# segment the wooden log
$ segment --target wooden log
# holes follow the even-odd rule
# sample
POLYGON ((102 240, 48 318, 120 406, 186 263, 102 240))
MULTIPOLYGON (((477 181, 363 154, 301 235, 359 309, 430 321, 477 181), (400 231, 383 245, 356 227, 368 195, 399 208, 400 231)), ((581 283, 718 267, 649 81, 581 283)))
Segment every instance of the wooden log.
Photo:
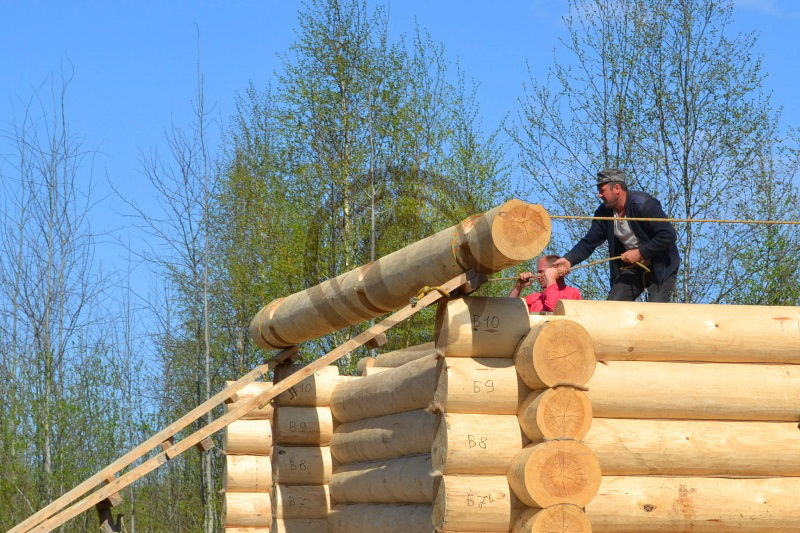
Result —
POLYGON ((431 510, 431 505, 409 504, 351 504, 334 506, 328 519, 328 530, 332 533, 371 533, 375 532, 388 533, 431 533, 432 529, 431 510))
POLYGON ((573 301, 562 300, 556 308, 556 314, 563 315, 585 326, 594 341, 598 360, 694 361, 717 362, 800 363, 800 307, 645 303, 641 302, 573 301))
POLYGON ((266 419, 253 419, 251 420, 237 420, 229 424, 225 429, 223 437, 223 450, 226 455, 270 455, 272 452, 272 429, 270 420, 266 419))
POLYGON ((269 527, 271 520, 271 511, 270 496, 268 492, 231 492, 225 494, 223 511, 224 517, 223 521, 225 527, 269 527))
POLYGON ((356 372, 360 377, 366 374, 366 369, 375 365, 375 357, 363 357, 357 361, 356 372))
POLYGON ((800 396, 800 365, 760 365, 744 364, 614 361, 597 365, 597 371, 588 385, 588 393, 595 417, 612 418, 740 420, 763 421, 797 421, 800 417, 800 408, 797 401, 800 396))
POLYGON ((519 298, 466 297, 443 302, 438 306, 435 324, 435 347, 440 353, 449 357, 513 357, 515 348, 519 342, 530 330, 527 304, 519 298))
POLYGON ((273 518, 271 533, 328 533, 328 519, 281 519, 273 518))
POLYGON ((512 359, 502 358, 482 358, 446 357, 440 372, 437 389, 434 395, 434 404, 442 411, 452 413, 516 414, 520 404, 530 391, 520 379, 512 359))
POLYGON ((427 342, 425 343, 396 350, 379 354, 374 359, 374 366, 379 367, 396 367, 401 366, 411 361, 433 354, 436 350, 434 342, 427 342))
MULTIPOLYGON (((297 384, 280 394, 275 399, 275 403, 280 406, 329 406, 331 397, 334 389, 339 382, 339 367, 332 365, 325 367, 321 370, 314 373, 297 384)), ((281 377, 285 379, 286 375, 281 377)))
POLYGON ((532 389, 539 389, 564 385, 581 387, 587 383, 593 374, 596 363, 592 340, 584 328, 577 323, 569 320, 559 320, 546 322, 530 329, 513 354, 517 370, 525 383, 532 389))
POLYGON ((275 445, 273 460, 273 479, 275 483, 290 485, 321 485, 329 483, 332 475, 332 459, 329 447, 283 446, 275 445))
POLYGON ((520 515, 513 527, 512 533, 592 533, 592 528, 589 520, 583 510, 577 506, 566 504, 559 504, 545 509, 529 508, 520 515))
POLYGON ((357 380, 337 385, 331 400, 331 409, 336 419, 342 422, 347 422, 427 407, 432 400, 437 378, 437 355, 431 355, 379 374, 361 378, 357 380))
POLYGON ((438 417, 422 409, 361 420, 342 424, 337 427, 332 438, 330 448, 335 459, 343 464, 385 459, 406 455, 429 453, 439 424, 438 417))
POLYGON ((281 519, 327 519, 331 506, 330 490, 328 485, 293 485, 275 484, 272 493, 273 517, 281 519))
POLYGON ((272 477, 271 456, 238 455, 225 455, 224 480, 224 491, 229 492, 269 492, 272 485, 272 477))
POLYGON ((473 269, 486 273, 491 273, 532 258, 542 250, 550 237, 550 220, 543 208, 516 200, 512 200, 496 208, 412 244, 350 272, 306 290, 272 302, 258 313, 251 324, 251 334, 256 344, 268 350, 297 344, 382 314, 386 311, 403 306, 425 286, 437 286, 458 275, 473 269))
POLYGON ((365 376, 369 376, 381 373, 385 371, 390 369, 390 367, 376 367, 372 366, 374 367, 366 367, 363 375, 365 376))
POLYGON ((514 458, 528 442, 523 434, 516 417, 512 415, 444 414, 432 446, 432 455, 433 467, 444 474, 505 474, 514 458))
POLYGON ((274 439, 277 444, 288 445, 310 445, 327 446, 330 442, 333 432, 333 419, 330 407, 280 407, 275 410, 274 421, 274 439))
POLYGON ((338 467, 334 473, 330 483, 332 500, 337 504, 346 503, 417 503, 430 504, 435 496, 435 486, 439 476, 433 472, 430 454, 399 457, 380 461, 350 464, 338 467))
POLYGON ((604 475, 643 475, 744 477, 753 476, 771 477, 784 476, 800 476, 800 432, 796 423, 696 421, 671 420, 596 419, 584 442, 598 457, 604 475))
POLYGON ((598 494, 585 508, 595 533, 627 533, 668 532, 716 533, 720 532, 759 533, 800 532, 800 507, 797 503, 800 490, 800 478, 728 479, 693 477, 604 476, 598 494))
POLYGON ((586 393, 571 387, 560 387, 531 392, 518 409, 518 421, 526 437, 532 441, 559 439, 583 439, 592 424, 592 406, 586 393))
MULTIPOLYGON (((237 401, 242 401, 259 395, 264 392, 272 386, 272 382, 251 382, 237 392, 236 395, 237 401)), ((272 419, 273 407, 272 402, 269 402, 263 406, 256 407, 239 419, 272 419)), ((225 403, 225 413, 235 408, 239 405, 236 401, 229 403, 225 403)), ((227 380, 225 384, 226 388, 236 382, 227 380)))
POLYGON ((235 527, 224 527, 224 533, 270 533, 270 527, 243 528, 235 527))
POLYGON ((601 474, 600 465, 597 458, 588 447, 578 441, 570 440, 557 440, 533 444, 520 451, 512 461, 507 474, 510 485, 517 497, 527 506, 543 508, 558 504, 571 504, 583 507, 592 499, 599 487, 601 474))
POLYGON ((433 526, 443 531, 462 532, 509 532, 523 508, 510 490, 506 476, 491 475, 455 476, 444 475, 441 481, 433 507, 433 526))

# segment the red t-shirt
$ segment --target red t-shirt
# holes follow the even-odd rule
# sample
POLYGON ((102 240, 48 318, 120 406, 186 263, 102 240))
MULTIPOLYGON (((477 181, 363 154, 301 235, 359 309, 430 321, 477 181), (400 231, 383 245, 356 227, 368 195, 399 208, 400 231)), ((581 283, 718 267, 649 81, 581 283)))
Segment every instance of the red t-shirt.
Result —
POLYGON ((539 312, 541 311, 552 312, 559 300, 564 299, 581 300, 582 298, 579 289, 569 286, 559 287, 558 283, 553 283, 546 288, 543 292, 532 293, 524 298, 528 306, 530 312, 539 312))

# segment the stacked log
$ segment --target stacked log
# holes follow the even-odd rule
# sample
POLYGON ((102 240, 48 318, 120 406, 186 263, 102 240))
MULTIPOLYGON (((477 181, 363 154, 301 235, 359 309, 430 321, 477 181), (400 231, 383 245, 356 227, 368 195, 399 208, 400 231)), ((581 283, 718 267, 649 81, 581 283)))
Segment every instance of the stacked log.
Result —
POLYGON ((308 289, 273 301, 258 312, 251 324, 251 335, 258 345, 266 349, 279 349, 300 343, 367 320, 403 306, 425 286, 437 286, 471 269, 488 275, 537 256, 548 242, 550 234, 550 220, 543 207, 516 200, 511 200, 485 213, 471 217, 461 223, 405 247, 375 261, 308 289))
POLYGON ((338 425, 331 441, 331 451, 337 465, 330 483, 333 507, 328 522, 330 532, 356 532, 379 531, 403 533, 429 533, 431 529, 431 504, 438 479, 431 466, 431 446, 439 420, 428 408, 433 400, 439 362, 436 354, 431 353, 396 367, 385 367, 385 371, 338 384, 333 394, 331 408, 338 425))
POLYGON ((800 308, 780 307, 561 301, 551 323, 573 319, 590 332, 600 364, 586 386, 595 418, 583 441, 596 455, 604 472, 597 496, 585 506, 594 532, 708 531, 771 532, 800 530, 800 507, 796 504, 800 478, 800 432, 797 427, 800 411, 800 308))
POLYGON ((435 341, 438 352, 443 356, 434 403, 442 418, 432 448, 433 467, 443 475, 433 506, 433 525, 437 531, 482 532, 510 531, 523 505, 511 489, 506 474, 513 460, 530 442, 523 432, 517 419, 518 408, 530 391, 516 371, 513 357, 516 346, 530 330, 526 305, 521 299, 468 297, 449 301, 440 305, 436 316, 435 341))
MULTIPOLYGON (((273 508, 272 526, 273 532, 295 533, 327 533, 327 519, 330 508, 330 490, 329 485, 333 469, 330 447, 334 426, 330 405, 333 391, 341 379, 337 366, 328 366, 306 378, 276 397, 274 420, 275 449, 273 456, 273 467, 275 483, 272 494, 273 508)), ((283 379, 303 366, 293 365, 276 372, 276 380, 283 379)))
POLYGON ((377 373, 387 368, 394 368, 400 366, 409 362, 435 353, 436 348, 433 342, 429 342, 421 344, 392 351, 379 354, 375 357, 366 357, 358 361, 357 368, 358 375, 367 375, 371 373, 377 373))
MULTIPOLYGON (((247 413, 243 417, 227 426, 223 438, 223 449, 225 456, 223 480, 224 500, 223 505, 224 513, 223 522, 226 533, 265 533, 269 531, 271 519, 271 510, 272 470, 271 466, 272 436, 271 419, 273 415, 272 405, 269 403, 263 406, 258 406, 247 413)), ((273 386, 271 382, 254 382, 247 385, 238 392, 231 403, 225 403, 225 411, 237 407, 237 403, 258 395, 273 386)))

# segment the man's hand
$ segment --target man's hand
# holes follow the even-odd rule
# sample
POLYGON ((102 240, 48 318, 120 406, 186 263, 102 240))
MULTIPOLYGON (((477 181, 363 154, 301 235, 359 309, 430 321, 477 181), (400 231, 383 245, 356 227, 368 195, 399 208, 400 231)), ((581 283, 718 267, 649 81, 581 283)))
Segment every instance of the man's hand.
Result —
POLYGON ((559 270, 556 266, 552 266, 545 269, 543 273, 545 281, 545 286, 548 287, 553 284, 555 284, 557 280, 560 276, 559 270))
POLYGON ((570 261, 562 257, 553 262, 552 268, 553 266, 557 269, 560 276, 563 276, 569 273, 572 265, 570 261))
POLYGON ((518 275, 516 282, 516 286, 520 289, 530 286, 533 282, 536 276, 531 272, 523 272, 518 275))
POLYGON ((639 262, 643 260, 643 257, 639 250, 640 249, 632 249, 625 252, 621 255, 621 259, 625 262, 631 264, 639 262))

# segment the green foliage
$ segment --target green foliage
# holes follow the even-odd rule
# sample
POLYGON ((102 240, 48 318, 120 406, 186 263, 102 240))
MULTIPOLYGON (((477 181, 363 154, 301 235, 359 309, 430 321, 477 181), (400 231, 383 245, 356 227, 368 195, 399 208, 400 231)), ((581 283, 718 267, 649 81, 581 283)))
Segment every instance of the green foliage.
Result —
MULTIPOLYGON (((752 193, 764 180, 784 185, 777 197, 793 192, 793 183, 761 171, 761 161, 780 140, 776 132, 777 116, 762 88, 763 74, 760 60, 753 54, 754 34, 729 36, 733 3, 702 0, 615 1, 573 0, 565 22, 570 36, 563 43, 573 62, 554 65, 546 82, 531 81, 519 116, 518 127, 510 132, 523 153, 520 162, 540 191, 539 199, 556 213, 590 214, 598 204, 592 188, 595 171, 611 165, 627 169, 634 187, 657 196, 668 214, 682 218, 764 218, 770 213, 781 219, 791 215, 785 210, 777 212, 763 196, 752 193)), ((714 224, 677 224, 682 262, 678 291, 679 301, 712 303, 733 300, 742 295, 729 290, 747 284, 730 245, 742 250, 751 246, 738 226, 714 224)), ((585 232, 586 224, 556 225, 553 252, 564 253, 585 232)), ((602 296, 608 288, 605 268, 574 276, 586 295, 602 296)))

